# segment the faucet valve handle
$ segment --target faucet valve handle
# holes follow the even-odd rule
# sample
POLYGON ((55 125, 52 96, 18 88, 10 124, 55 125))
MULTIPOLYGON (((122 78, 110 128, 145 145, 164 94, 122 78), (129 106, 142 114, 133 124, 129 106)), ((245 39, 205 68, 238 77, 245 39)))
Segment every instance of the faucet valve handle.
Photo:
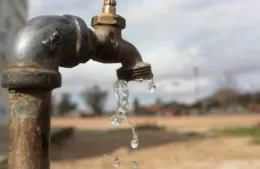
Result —
POLYGON ((104 0, 103 5, 103 6, 107 5, 114 6, 115 8, 116 4, 116 0, 104 0))
POLYGON ((116 15, 116 0, 104 0, 103 3, 102 13, 116 15))
POLYGON ((126 26, 126 20, 121 16, 116 14, 116 9, 117 1, 115 0, 103 0, 103 2, 102 13, 93 17, 91 21, 92 28, 93 27, 95 27, 97 25, 114 25, 120 27, 122 29, 124 29, 126 26))

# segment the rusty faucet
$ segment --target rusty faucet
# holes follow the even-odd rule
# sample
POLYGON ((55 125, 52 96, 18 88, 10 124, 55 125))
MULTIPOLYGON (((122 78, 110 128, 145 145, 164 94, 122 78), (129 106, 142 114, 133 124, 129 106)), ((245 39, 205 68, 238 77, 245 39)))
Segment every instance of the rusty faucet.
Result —
POLYGON ((103 63, 121 63, 122 67, 117 70, 117 75, 119 79, 129 81, 142 78, 149 79, 153 77, 150 64, 144 63, 136 47, 122 38, 122 31, 126 26, 126 22, 124 18, 116 14, 116 0, 104 0, 102 13, 92 18, 92 24, 94 31, 88 28, 85 22, 79 17, 71 15, 56 16, 52 15, 46 16, 39 16, 32 19, 17 33, 8 51, 8 56, 12 59, 2 75, 2 86, 9 89, 10 105, 11 112, 10 117, 10 133, 9 156, 8 169, 50 169, 49 152, 50 114, 51 93, 53 89, 61 87, 61 75, 59 72, 59 67, 71 68, 76 66, 81 63, 85 63, 91 59, 103 63))

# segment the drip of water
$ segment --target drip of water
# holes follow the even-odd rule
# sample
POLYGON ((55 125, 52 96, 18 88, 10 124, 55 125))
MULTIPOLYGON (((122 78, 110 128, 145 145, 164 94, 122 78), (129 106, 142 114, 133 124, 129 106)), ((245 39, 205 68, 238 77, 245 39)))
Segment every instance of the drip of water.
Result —
POLYGON ((138 168, 138 163, 135 161, 133 161, 132 164, 132 168, 134 169, 138 168))
POLYGON ((138 82, 143 82, 144 79, 141 78, 139 79, 134 80, 138 82))
MULTIPOLYGON (((116 98, 117 104, 117 108, 115 112, 111 118, 110 117, 110 122, 114 127, 118 127, 122 122, 123 120, 127 120, 127 121, 131 128, 133 137, 131 141, 131 147, 134 148, 138 148, 139 144, 138 134, 136 132, 133 125, 129 119, 127 118, 126 113, 128 112, 129 108, 129 100, 128 102, 129 96, 129 91, 127 85, 127 81, 121 80, 117 80, 114 85, 114 91, 116 98), (122 96, 120 96, 119 91, 120 87, 122 91, 122 96)), ((156 91, 156 87, 152 78, 148 82, 148 88, 150 93, 154 93, 156 91)), ((114 165, 115 167, 119 167, 120 165, 120 160, 118 156, 117 155, 114 161, 114 165)), ((132 161, 132 166, 134 169, 138 167, 138 165, 136 161, 134 161, 133 163, 132 161)), ((142 83, 144 79, 139 79, 135 80, 142 83)), ((117 144, 118 146, 118 141, 117 144)))
POLYGON ((134 132, 133 137, 131 141, 131 147, 134 148, 138 148, 139 144, 138 135, 139 134, 135 133, 134 132))
POLYGON ((110 121, 111 123, 114 127, 118 127, 121 123, 122 122, 118 116, 119 115, 115 114, 111 117, 110 121))
POLYGON ((118 157, 117 156, 114 160, 114 164, 113 162, 114 167, 115 167, 119 168, 120 166, 120 158, 118 157))
POLYGON ((154 93, 156 91, 156 87, 154 83, 154 81, 155 80, 152 79, 148 80, 148 88, 150 93, 154 93))

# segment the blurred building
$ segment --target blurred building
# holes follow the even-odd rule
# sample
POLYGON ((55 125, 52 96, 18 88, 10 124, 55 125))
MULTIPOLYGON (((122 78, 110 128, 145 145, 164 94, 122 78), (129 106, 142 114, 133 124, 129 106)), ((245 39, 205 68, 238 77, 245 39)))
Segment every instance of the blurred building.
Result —
MULTIPOLYGON (((0 0, 0 76, 8 60, 8 56, 6 54, 7 46, 12 40, 16 32, 26 23, 28 15, 28 0, 0 0)), ((0 123, 1 123, 7 119, 9 110, 9 103, 8 94, 7 90, 4 89, 0 87, 0 123)), ((1 81, 1 76, 0 78, 0 83, 1 81)))

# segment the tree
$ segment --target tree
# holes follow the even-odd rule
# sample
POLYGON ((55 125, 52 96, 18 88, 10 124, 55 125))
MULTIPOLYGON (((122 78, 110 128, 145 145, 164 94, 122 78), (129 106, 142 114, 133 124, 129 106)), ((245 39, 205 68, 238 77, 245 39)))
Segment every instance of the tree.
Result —
POLYGON ((140 103, 138 98, 135 98, 133 102, 133 110, 134 114, 139 115, 140 113, 140 103))
POLYGON ((61 99, 59 103, 58 102, 57 107, 59 115, 63 116, 64 115, 70 111, 74 110, 78 107, 77 106, 76 104, 71 102, 71 97, 69 93, 63 93, 61 97, 61 99))
POLYGON ((161 105, 162 103, 162 102, 161 98, 158 97, 155 102, 157 105, 161 105))
POLYGON ((227 88, 223 88, 218 90, 213 94, 213 98, 219 102, 221 106, 226 106, 231 104, 235 102, 239 95, 239 93, 234 89, 227 88))
POLYGON ((93 114, 96 114, 100 116, 103 115, 106 101, 107 100, 108 92, 106 90, 102 90, 98 85, 94 85, 92 88, 88 88, 83 91, 81 95, 87 107, 88 105, 92 110, 93 114))

